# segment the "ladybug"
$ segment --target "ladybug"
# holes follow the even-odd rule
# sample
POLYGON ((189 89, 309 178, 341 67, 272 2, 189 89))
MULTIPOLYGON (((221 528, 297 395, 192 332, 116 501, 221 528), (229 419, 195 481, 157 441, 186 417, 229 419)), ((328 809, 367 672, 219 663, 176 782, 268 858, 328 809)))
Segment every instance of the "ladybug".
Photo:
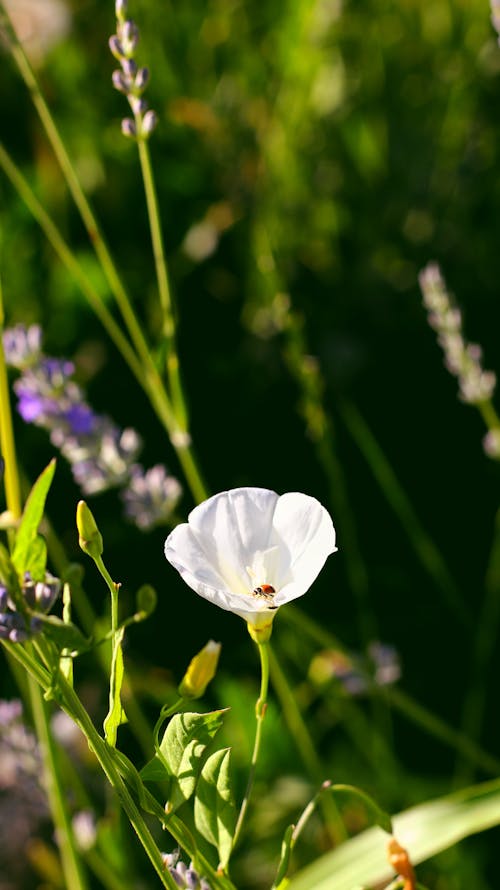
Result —
POLYGON ((256 596, 262 597, 266 599, 272 599, 276 591, 271 585, 267 584, 262 584, 253 590, 253 594, 256 596))

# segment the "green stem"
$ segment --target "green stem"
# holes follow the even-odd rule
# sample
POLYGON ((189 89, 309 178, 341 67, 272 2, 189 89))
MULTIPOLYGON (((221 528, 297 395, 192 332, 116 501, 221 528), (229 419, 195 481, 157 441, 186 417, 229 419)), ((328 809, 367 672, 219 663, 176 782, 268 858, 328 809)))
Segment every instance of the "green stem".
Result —
POLYGON ((500 430, 500 419, 491 400, 487 400, 478 404, 478 408, 485 423, 489 431, 500 430))
POLYGON ((61 857, 66 886, 72 890, 87 890, 88 884, 76 851, 72 827, 66 807, 62 789, 62 779, 59 773, 59 766, 54 743, 52 739, 47 710, 47 705, 43 699, 39 686, 31 679, 30 686, 30 693, 32 712, 34 723, 42 760, 44 775, 44 783, 50 809, 57 832, 57 841, 61 857))
POLYGON ((17 470, 17 462, 13 429, 7 371, 3 346, 4 314, 2 288, 0 280, 0 439, 1 449, 4 461, 5 489, 7 506, 14 519, 21 517, 22 510, 19 477, 17 470))
MULTIPOLYGON (((321 786, 325 778, 320 760, 294 695, 274 651, 270 649, 270 665, 273 687, 280 702, 284 717, 291 735, 313 782, 317 786, 321 786)), ((326 825, 332 844, 336 845, 346 839, 347 833, 334 800, 331 795, 319 795, 319 805, 322 810, 326 825)))
MULTIPOLYGON (((176 889, 176 884, 165 869, 161 854, 145 822, 115 764, 111 751, 95 728, 87 712, 74 691, 65 680, 63 676, 59 674, 57 692, 64 709, 79 727, 87 739, 90 747, 115 791, 147 855, 164 885, 172 890, 176 889)), ((22 645, 7 644, 8 651, 23 665, 30 675, 46 691, 52 690, 50 673, 40 665, 22 645)), ((73 886, 68 884, 68 888, 73 886)))
POLYGON ((246 789, 236 824, 233 841, 233 851, 238 843, 253 787, 261 742, 263 723, 267 707, 268 684, 269 678, 269 642, 257 643, 259 653, 261 668, 261 684, 259 697, 256 703, 255 714, 256 712, 256 729, 249 775, 246 789))
MULTIPOLYGON (((167 370, 170 387, 170 394, 175 408, 176 418, 183 430, 187 432, 187 411, 180 380, 178 359, 176 351, 175 334, 172 299, 165 256, 161 220, 153 171, 150 157, 148 140, 139 138, 137 143, 146 200, 157 279, 163 319, 163 333, 166 346, 167 370)), ((140 133, 140 120, 136 119, 137 129, 140 133)))

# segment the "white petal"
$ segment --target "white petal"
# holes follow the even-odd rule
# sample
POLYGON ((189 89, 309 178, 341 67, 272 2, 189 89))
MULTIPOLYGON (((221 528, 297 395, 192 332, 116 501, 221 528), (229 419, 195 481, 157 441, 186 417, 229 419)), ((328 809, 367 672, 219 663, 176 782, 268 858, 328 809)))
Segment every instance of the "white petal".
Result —
POLYGON ((335 533, 330 515, 327 511, 315 498, 299 493, 287 493, 279 498, 274 514, 270 546, 274 544, 280 546, 282 561, 280 566, 279 589, 274 601, 277 606, 305 594, 319 573, 329 555, 335 551, 335 533))
MULTIPOLYGON (((252 564, 255 553, 267 549, 273 514, 278 498, 276 493, 267 489, 253 488, 240 488, 216 495, 195 508, 189 515, 189 524, 206 556, 225 583, 226 588, 235 593, 245 594, 250 592, 251 581, 246 568, 252 564)), ((189 563, 192 572, 194 566, 189 563)))

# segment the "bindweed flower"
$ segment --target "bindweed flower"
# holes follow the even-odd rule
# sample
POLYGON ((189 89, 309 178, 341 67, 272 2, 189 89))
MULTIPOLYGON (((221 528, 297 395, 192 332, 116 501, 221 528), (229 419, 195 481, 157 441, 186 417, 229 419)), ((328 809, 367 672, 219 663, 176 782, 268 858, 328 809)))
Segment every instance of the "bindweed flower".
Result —
POLYGON ((215 675, 219 658, 221 648, 221 644, 210 640, 200 652, 192 659, 184 676, 178 688, 179 695, 184 698, 195 699, 202 697, 204 694, 208 685, 215 675))
POLYGON ((288 493, 281 496, 270 490, 259 488, 238 488, 214 496, 197 506, 190 514, 187 522, 176 527, 165 542, 165 557, 179 572, 187 584, 201 596, 217 605, 242 617, 254 639, 265 641, 270 635, 276 611, 283 605, 305 594, 323 566, 329 554, 335 552, 335 532, 330 515, 315 498, 299 493, 288 493))

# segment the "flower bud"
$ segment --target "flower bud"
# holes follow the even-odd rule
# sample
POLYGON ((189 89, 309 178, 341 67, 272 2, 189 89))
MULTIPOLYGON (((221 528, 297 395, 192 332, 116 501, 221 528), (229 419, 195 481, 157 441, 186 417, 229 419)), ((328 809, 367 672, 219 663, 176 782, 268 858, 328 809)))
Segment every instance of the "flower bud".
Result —
POLYGON ((142 132, 145 136, 149 136, 154 130, 158 122, 158 118, 156 112, 153 110, 148 110, 144 116, 142 123, 142 132))
POLYGON ((121 128, 122 134, 128 138, 136 138, 136 128, 135 124, 133 120, 129 118, 124 118, 121 123, 121 128))
POLYGON ((124 74, 121 70, 115 70, 112 74, 112 83, 115 89, 123 93, 128 93, 129 85, 124 74))
POLYGON ((77 527, 79 534, 79 544, 82 550, 93 559, 99 558, 102 554, 103 550, 103 540, 92 513, 84 500, 78 502, 76 518, 77 527))
POLYGON ((147 107, 147 102, 143 98, 136 96, 132 95, 128 97, 129 103, 134 115, 142 115, 146 111, 147 107))
POLYGON ((179 694, 184 698, 196 699, 202 696, 205 692, 206 688, 215 675, 221 648, 221 644, 210 640, 200 652, 192 659, 186 672, 178 688, 179 694))
POLYGON ((137 72, 135 79, 134 86, 137 91, 142 92, 146 87, 149 80, 149 70, 145 67, 141 67, 137 72))
POLYGON ((124 51, 123 46, 119 39, 117 35, 112 35, 109 39, 108 45, 110 50, 114 57, 120 61, 124 55, 124 51))
POLYGON ((136 76, 137 70, 137 63, 133 59, 125 58, 121 60, 122 68, 124 73, 127 78, 132 78, 136 76))

